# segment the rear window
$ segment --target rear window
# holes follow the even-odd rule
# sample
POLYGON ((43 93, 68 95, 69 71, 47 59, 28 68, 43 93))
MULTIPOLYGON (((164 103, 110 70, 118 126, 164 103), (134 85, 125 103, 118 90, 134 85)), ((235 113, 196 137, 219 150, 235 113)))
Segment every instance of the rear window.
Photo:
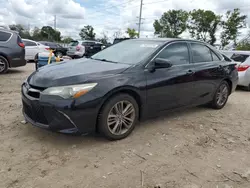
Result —
POLYGON ((71 46, 76 46, 80 43, 77 41, 73 41, 68 45, 71 46))
POLYGON ((24 41, 25 46, 37 46, 36 43, 35 43, 31 41, 24 40, 23 43, 24 41))
POLYGON ((116 44, 125 40, 128 40, 128 38, 116 38, 115 40, 114 38, 113 44, 116 44))
POLYGON ((235 61, 243 63, 244 62, 249 58, 249 55, 241 54, 233 54, 231 58, 232 59, 235 61))
POLYGON ((7 32, 0 31, 0 42, 5 42, 9 40, 11 36, 11 33, 7 33, 7 32))

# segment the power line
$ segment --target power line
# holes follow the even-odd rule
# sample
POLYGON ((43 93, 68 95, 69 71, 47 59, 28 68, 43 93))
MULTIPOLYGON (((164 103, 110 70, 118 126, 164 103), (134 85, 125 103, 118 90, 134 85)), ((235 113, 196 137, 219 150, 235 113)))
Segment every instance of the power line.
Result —
POLYGON ((100 12, 102 10, 106 11, 108 9, 116 7, 121 7, 119 6, 127 4, 133 1, 135 0, 129 0, 125 2, 117 5, 113 5, 105 8, 99 9, 98 9, 95 11, 93 12, 100 12))
POLYGON ((169 1, 170 0, 163 0, 159 1, 155 1, 146 3, 144 5, 152 4, 164 2, 169 1))

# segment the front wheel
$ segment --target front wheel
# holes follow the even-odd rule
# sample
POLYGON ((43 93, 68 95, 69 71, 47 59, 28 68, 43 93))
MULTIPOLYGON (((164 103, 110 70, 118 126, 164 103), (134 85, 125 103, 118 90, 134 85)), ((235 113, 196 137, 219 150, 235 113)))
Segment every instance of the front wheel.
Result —
POLYGON ((6 73, 8 71, 8 67, 9 68, 7 59, 2 56, 0 56, 0 74, 6 73))
POLYGON ((138 120, 139 109, 136 100, 131 96, 127 94, 120 94, 113 97, 106 102, 103 107, 99 115, 98 124, 99 131, 108 139, 111 140, 119 140, 124 138, 128 136, 133 130, 138 120))
POLYGON ((230 88, 227 82, 225 81, 223 81, 218 88, 215 94, 214 98, 212 102, 212 107, 215 109, 222 109, 226 104, 227 103, 230 92, 230 88))

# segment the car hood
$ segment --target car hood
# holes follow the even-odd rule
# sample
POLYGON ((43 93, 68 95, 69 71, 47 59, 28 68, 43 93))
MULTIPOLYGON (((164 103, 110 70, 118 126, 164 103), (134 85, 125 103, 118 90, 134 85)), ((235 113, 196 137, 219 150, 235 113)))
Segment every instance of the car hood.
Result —
POLYGON ((83 59, 72 60, 59 63, 54 63, 43 67, 39 69, 31 75, 28 79, 28 83, 33 86, 45 88, 56 86, 60 86, 76 84, 80 84, 88 81, 89 80, 106 77, 121 73, 130 67, 132 65, 114 63, 99 61, 91 59, 81 58, 83 59))

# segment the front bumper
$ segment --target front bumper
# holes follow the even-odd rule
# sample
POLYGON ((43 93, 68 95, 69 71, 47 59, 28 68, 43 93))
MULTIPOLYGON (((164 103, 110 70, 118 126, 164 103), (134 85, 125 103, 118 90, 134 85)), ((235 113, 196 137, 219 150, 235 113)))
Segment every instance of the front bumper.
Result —
POLYGON ((84 134, 89 133, 95 131, 96 125, 97 112, 96 108, 87 109, 89 108, 82 109, 78 109, 74 108, 71 101, 65 101, 60 103, 54 99, 49 103, 45 103, 41 102, 39 98, 35 98, 29 95, 25 86, 22 86, 22 96, 23 110, 23 114, 27 122, 31 123, 33 125, 44 129, 48 129, 52 131, 63 133, 68 133, 70 134, 75 133, 79 133, 84 134))

